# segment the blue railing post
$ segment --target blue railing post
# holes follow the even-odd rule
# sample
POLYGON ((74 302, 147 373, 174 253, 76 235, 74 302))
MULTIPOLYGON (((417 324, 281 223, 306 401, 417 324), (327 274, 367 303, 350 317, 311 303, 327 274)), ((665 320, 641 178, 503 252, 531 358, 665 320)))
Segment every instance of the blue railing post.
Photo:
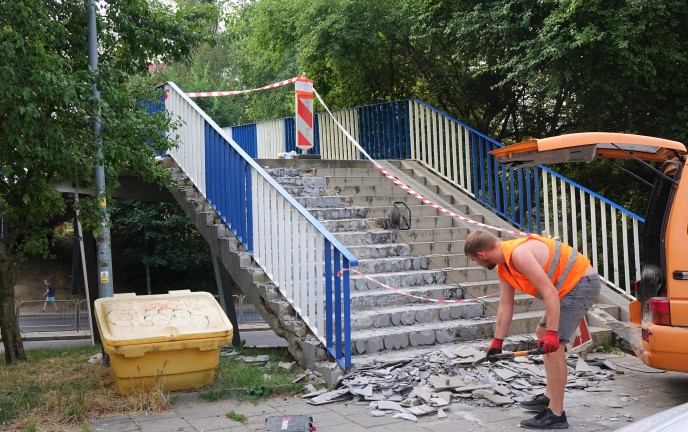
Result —
POLYGON ((325 324, 326 328, 325 332, 326 348, 331 352, 333 348, 333 323, 331 318, 333 315, 332 299, 333 295, 333 278, 337 276, 333 271, 332 251, 331 243, 326 240, 325 244, 325 306, 326 320, 325 324))
POLYGON ((342 297, 341 281, 338 276, 341 269, 341 262, 340 264, 341 257, 338 251, 334 250, 334 275, 336 276, 334 280, 334 292, 332 293, 334 300, 334 308, 335 312, 334 316, 335 344, 335 359, 339 360, 342 356, 343 341, 342 340, 342 297))
MULTIPOLYGON (((343 355, 344 359, 344 368, 348 370, 351 366, 351 320, 350 301, 346 301, 350 298, 350 278, 345 276, 343 283, 343 287, 344 311, 343 315, 344 319, 344 325, 343 334, 345 339, 344 342, 344 351, 343 355)), ((344 265, 346 269, 350 268, 350 262, 346 259, 344 259, 344 265)))

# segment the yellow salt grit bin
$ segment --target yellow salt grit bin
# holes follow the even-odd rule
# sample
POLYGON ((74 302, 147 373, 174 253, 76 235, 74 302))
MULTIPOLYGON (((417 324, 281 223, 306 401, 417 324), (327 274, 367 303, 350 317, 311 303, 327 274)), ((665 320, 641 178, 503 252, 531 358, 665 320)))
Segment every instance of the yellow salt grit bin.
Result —
POLYGON ((145 391, 158 387, 165 391, 174 391, 201 387, 213 383, 219 360, 220 347, 232 341, 233 328, 222 308, 210 293, 181 290, 159 295, 116 294, 112 297, 97 299, 94 303, 96 320, 105 352, 109 355, 113 375, 119 392, 124 395, 145 391))

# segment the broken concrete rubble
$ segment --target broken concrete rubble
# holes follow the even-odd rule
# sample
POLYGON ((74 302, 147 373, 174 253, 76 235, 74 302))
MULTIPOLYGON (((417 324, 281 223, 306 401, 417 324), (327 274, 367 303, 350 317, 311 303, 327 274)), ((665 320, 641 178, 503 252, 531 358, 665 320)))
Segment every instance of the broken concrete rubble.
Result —
MULTIPOLYGON (((397 413, 393 416, 414 421, 420 416, 436 413, 440 417, 446 415, 445 410, 452 403, 459 401, 477 406, 508 406, 543 392, 546 382, 541 356, 521 358, 493 363, 484 363, 477 367, 468 367, 475 360, 484 356, 484 352, 474 349, 457 348, 455 352, 445 348, 417 358, 381 363, 369 364, 345 375, 336 390, 313 397, 309 402, 316 405, 346 400, 356 403, 368 403, 372 416, 381 416, 385 413, 397 413)), ((572 355, 569 359, 567 388, 599 392, 610 391, 603 385, 614 377, 615 373, 613 364, 606 365, 589 355, 589 362, 572 355)))

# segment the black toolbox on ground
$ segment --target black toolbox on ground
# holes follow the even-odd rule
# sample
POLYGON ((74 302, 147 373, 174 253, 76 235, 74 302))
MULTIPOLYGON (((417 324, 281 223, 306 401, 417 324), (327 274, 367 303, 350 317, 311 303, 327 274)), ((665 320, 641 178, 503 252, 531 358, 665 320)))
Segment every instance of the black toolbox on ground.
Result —
POLYGON ((308 432, 315 431, 316 429, 313 423, 312 417, 304 415, 285 415, 283 416, 271 416, 266 419, 266 424, 264 432, 308 432))

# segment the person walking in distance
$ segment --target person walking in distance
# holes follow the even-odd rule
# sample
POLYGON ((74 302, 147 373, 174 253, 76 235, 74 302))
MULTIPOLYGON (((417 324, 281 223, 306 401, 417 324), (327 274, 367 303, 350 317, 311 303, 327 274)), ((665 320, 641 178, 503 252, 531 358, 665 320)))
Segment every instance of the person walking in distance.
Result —
POLYGON ((47 278, 43 280, 43 286, 45 290, 43 297, 45 297, 45 301, 42 310, 44 313, 48 303, 52 303, 56 312, 59 310, 55 301, 55 288, 49 283, 47 278))
POLYGON ((502 346, 513 318, 515 289, 543 300, 546 311, 536 330, 537 346, 544 354, 544 363, 546 375, 546 389, 544 394, 520 403, 523 408, 539 412, 534 418, 521 421, 521 427, 531 429, 565 429, 569 427, 564 409, 564 396, 567 374, 565 345, 573 336, 579 323, 589 308, 596 302, 601 289, 600 278, 588 259, 570 246, 553 239, 537 236, 529 236, 512 240, 500 240, 482 229, 469 234, 466 239, 464 249, 466 255, 477 264, 489 270, 496 268, 500 283, 500 301, 497 314, 494 338, 487 351, 488 356, 502 352, 502 346))

